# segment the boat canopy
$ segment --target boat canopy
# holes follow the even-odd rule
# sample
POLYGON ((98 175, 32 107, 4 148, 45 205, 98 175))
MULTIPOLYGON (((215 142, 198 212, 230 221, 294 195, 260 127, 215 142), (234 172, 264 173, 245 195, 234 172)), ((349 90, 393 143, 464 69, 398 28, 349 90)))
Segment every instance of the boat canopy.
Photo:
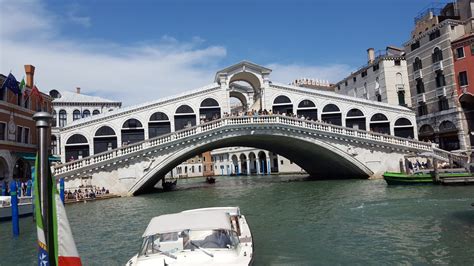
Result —
POLYGON ((183 213, 188 212, 194 212, 211 211, 220 211, 225 212, 232 216, 236 216, 234 215, 240 216, 240 211, 239 207, 211 207, 207 208, 202 208, 189 210, 183 211, 183 213))
POLYGON ((180 213, 163 215, 152 218, 143 235, 143 237, 160 234, 183 231, 184 230, 214 230, 212 229, 232 230, 229 214, 221 211, 204 211, 202 212, 184 212, 180 213))

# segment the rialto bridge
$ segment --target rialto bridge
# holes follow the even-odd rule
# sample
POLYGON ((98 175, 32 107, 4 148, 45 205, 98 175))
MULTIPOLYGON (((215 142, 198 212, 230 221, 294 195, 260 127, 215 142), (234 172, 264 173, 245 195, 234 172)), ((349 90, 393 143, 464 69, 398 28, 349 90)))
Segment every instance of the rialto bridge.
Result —
POLYGON ((386 170, 399 170, 399 161, 407 153, 431 152, 448 160, 449 156, 459 160, 463 159, 445 151, 435 148, 432 144, 418 141, 415 114, 407 108, 341 95, 335 93, 275 83, 270 80, 270 69, 245 61, 216 72, 214 83, 204 87, 178 95, 74 121, 60 130, 62 163, 53 167, 56 177, 65 177, 67 182, 73 184, 84 177, 92 177, 92 185, 108 187, 112 192, 123 194, 138 194, 151 188, 173 168, 187 159, 200 153, 222 147, 241 146, 265 149, 282 155, 298 164, 312 176, 330 178, 358 178, 379 177, 386 170), (272 115, 231 116, 231 98, 238 98, 245 110, 270 110, 272 115), (297 114, 303 118, 288 117, 288 114, 297 114))

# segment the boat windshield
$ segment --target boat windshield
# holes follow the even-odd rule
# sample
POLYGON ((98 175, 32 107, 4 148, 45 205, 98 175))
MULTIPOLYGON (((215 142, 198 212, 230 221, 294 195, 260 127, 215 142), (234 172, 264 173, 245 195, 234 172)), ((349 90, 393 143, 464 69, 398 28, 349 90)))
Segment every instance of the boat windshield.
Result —
POLYGON ((234 249, 239 245, 239 240, 236 232, 225 230, 202 230, 198 231, 192 230, 183 230, 185 231, 152 235, 143 238, 143 241, 139 256, 146 256, 160 253, 168 256, 176 252, 184 250, 193 250, 201 248, 204 249, 234 249))

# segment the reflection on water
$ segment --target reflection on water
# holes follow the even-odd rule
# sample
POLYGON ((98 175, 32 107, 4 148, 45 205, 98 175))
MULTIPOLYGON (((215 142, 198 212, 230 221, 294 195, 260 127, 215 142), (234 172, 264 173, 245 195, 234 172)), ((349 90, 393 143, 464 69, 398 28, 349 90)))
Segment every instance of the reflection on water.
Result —
MULTIPOLYGON (((474 264, 474 208, 469 205, 474 202, 473 187, 416 186, 412 187, 387 187, 383 180, 356 180, 310 181, 297 177, 264 176, 260 177, 219 177, 214 185, 205 183, 203 179, 179 180, 177 191, 70 205, 66 207, 79 251, 86 265, 121 265, 137 252, 140 244, 140 236, 151 218, 158 215, 194 208, 214 206, 240 206, 250 225, 255 237, 255 265, 373 264, 474 264)), ((11 240, 11 223, 0 223, 0 265, 31 265, 35 263, 35 228, 31 218, 21 219, 21 235, 19 239, 11 240)))

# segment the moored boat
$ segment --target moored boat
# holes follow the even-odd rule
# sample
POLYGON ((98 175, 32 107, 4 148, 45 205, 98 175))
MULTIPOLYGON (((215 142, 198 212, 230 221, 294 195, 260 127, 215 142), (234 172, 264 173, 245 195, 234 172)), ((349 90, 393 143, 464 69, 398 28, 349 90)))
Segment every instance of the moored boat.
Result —
MULTIPOLYGON (((428 184, 432 184, 434 183, 432 174, 426 171, 420 172, 412 174, 408 174, 395 172, 385 172, 383 176, 388 185, 411 185, 428 184)), ((472 175, 466 172, 440 172, 439 177, 442 181, 450 178, 469 177, 472 175)))
POLYGON ((162 182, 162 186, 164 191, 171 191, 175 189, 177 184, 177 179, 173 179, 175 180, 163 180, 162 182))
POLYGON ((213 177, 206 177, 206 182, 210 184, 214 184, 216 181, 217 180, 213 177))
POLYGON ((239 207, 218 207, 214 208, 196 209, 178 213, 162 215, 152 218, 143 235, 143 241, 139 253, 127 262, 128 266, 137 265, 250 265, 253 257, 253 247, 252 236, 245 217, 241 215, 239 207))
MULTIPOLYGON (((25 216, 32 215, 33 212, 32 197, 30 196, 26 197, 19 197, 18 200, 18 209, 19 215, 20 217, 25 216)), ((9 220, 12 218, 11 201, 11 197, 9 196, 0 196, 0 220, 9 220)))

